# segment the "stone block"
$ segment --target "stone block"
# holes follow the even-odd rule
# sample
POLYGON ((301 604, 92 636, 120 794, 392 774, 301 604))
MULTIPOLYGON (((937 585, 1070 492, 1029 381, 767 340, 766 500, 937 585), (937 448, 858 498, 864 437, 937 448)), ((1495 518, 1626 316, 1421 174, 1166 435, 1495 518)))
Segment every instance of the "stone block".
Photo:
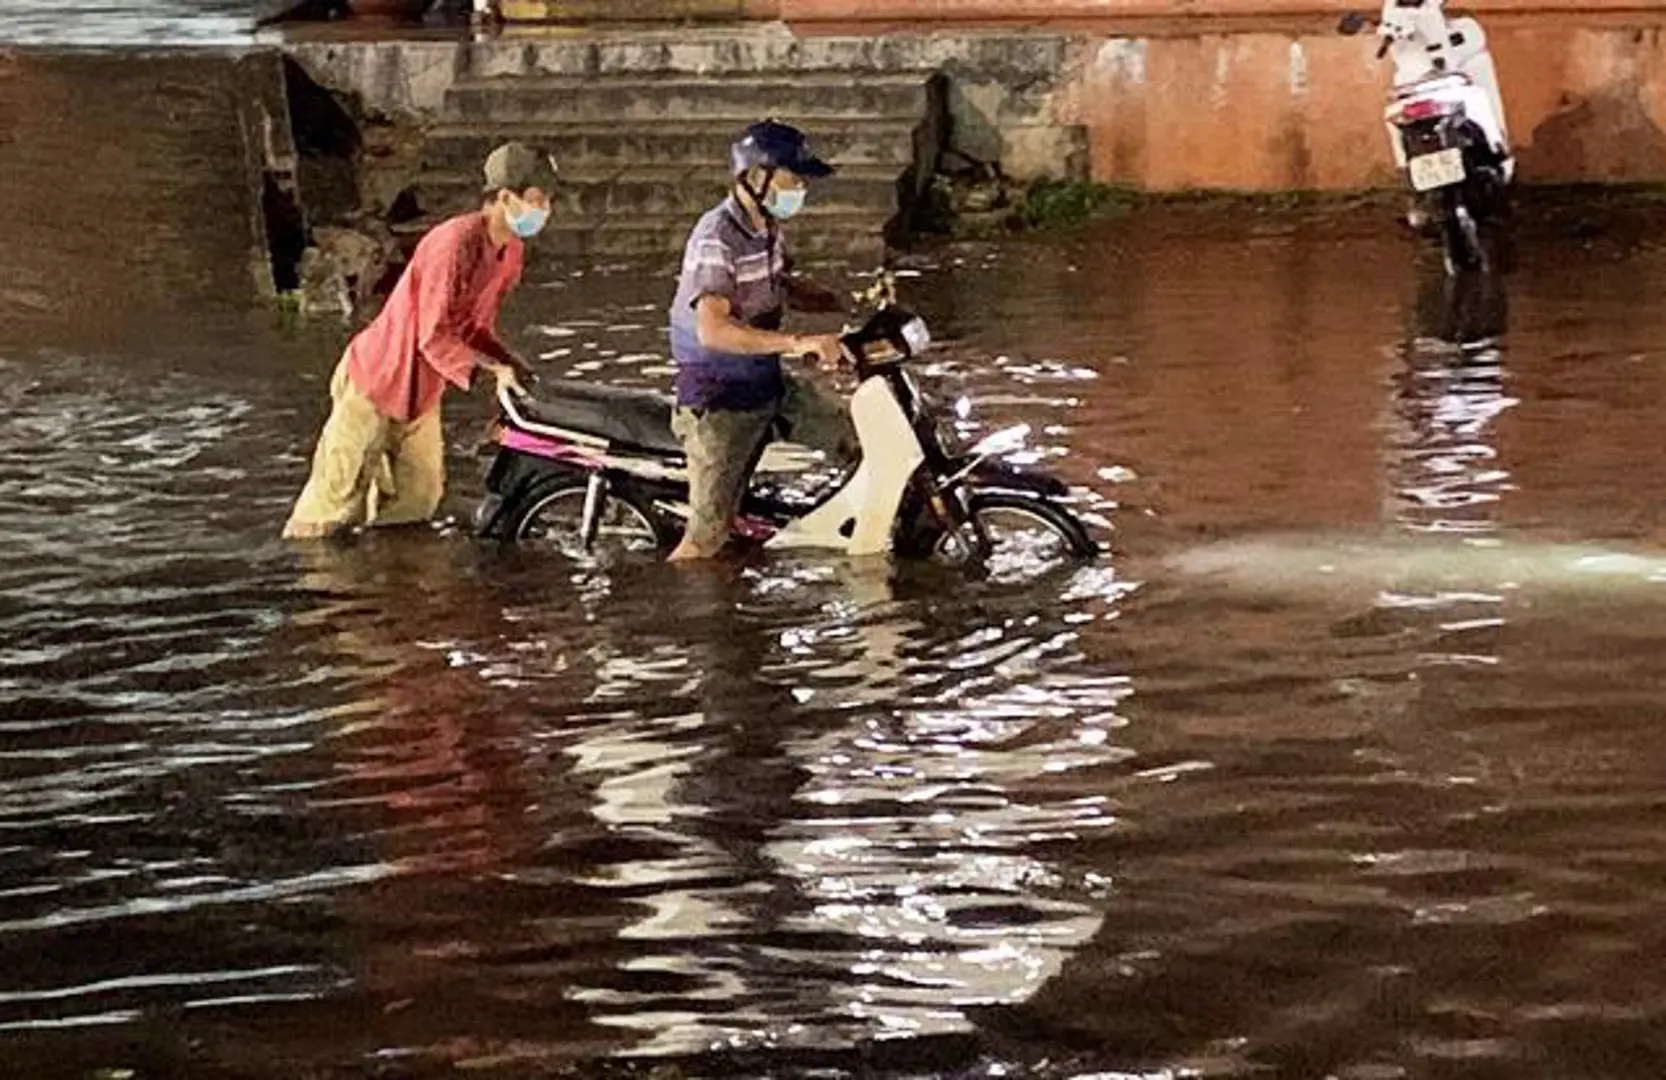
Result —
POLYGON ((949 143, 953 149, 968 157, 980 162, 1000 162, 1003 150, 1001 123, 1002 101, 1008 91, 998 83, 951 77, 948 83, 949 143))
POLYGON ((1088 171, 1088 161, 1085 129, 1078 126, 1048 124, 1004 127, 1001 131, 1000 165, 1004 175, 1023 184, 1044 179, 1085 179, 1088 171))
POLYGON ((287 51, 318 84, 354 97, 359 108, 368 116, 398 119, 431 119, 441 112, 446 94, 460 75, 467 52, 455 41, 405 41, 301 42, 287 46, 287 51))

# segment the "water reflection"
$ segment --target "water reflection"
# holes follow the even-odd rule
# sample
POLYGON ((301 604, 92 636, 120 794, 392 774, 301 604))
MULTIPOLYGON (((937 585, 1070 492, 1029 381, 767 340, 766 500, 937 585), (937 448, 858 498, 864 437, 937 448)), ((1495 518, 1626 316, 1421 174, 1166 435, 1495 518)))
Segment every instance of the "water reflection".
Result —
POLYGON ((1503 278, 1494 274, 1427 275, 1421 280, 1410 336, 1395 350, 1398 367, 1393 374, 1389 423, 1389 483, 1392 521, 1411 532, 1484 534, 1496 526, 1494 506, 1511 488, 1510 474, 1499 459, 1495 421, 1518 401, 1508 395, 1503 342, 1508 320, 1508 300, 1503 278))
POLYGON ((1023 791, 1042 778, 1128 757, 1113 739, 1128 679, 1085 674, 1044 694, 1026 689, 1022 674, 1043 663, 1071 666, 1077 632, 1039 617, 1007 615, 968 638, 964 627, 923 620, 898 602, 897 584, 885 566, 844 564, 831 568, 773 568, 740 582, 714 573, 683 582, 678 598, 698 644, 629 667, 628 679, 640 686, 668 678, 694 710, 609 727, 568 747, 598 783, 596 812, 619 838, 654 845, 663 857, 613 867, 594 884, 641 897, 642 916, 619 933, 633 948, 614 981, 573 992, 606 1022, 641 1033, 633 1053, 663 1055, 770 1048, 837 1048, 855 1041, 971 1032, 967 1008, 1023 1000, 1058 969, 1071 945, 1090 936, 1100 917, 1092 905, 1046 897, 1065 883, 1035 851, 1115 822, 1101 797, 1038 798, 1023 791), (957 681, 947 701, 940 685, 955 670, 984 671, 981 695, 957 681), (782 630, 768 610, 785 603, 801 613, 790 630, 782 630))
POLYGON ((588 786, 590 770, 559 753, 567 725, 587 716, 582 706, 550 713, 535 685, 563 701, 577 686, 607 682, 597 646, 566 651, 524 602, 530 593, 524 570, 421 527, 366 537, 354 545, 300 547, 301 585, 312 599, 277 646, 305 656, 343 694, 317 749, 333 763, 326 777, 305 786, 305 813, 362 844, 370 884, 339 894, 332 913, 357 928, 355 979, 330 1006, 373 1010, 378 1019, 353 1037, 359 1053, 391 1063, 410 1058, 477 1069, 572 1054, 602 1055, 619 1050, 622 1040, 593 1023, 588 1009, 565 992, 563 973, 580 969, 593 959, 573 941, 574 920, 587 925, 589 942, 606 941, 629 925, 628 914, 571 867, 572 853, 606 834, 564 793, 588 786))
POLYGON ((1068 581, 1069 616, 1028 614, 1028 595, 989 588, 983 605, 922 618, 918 602, 956 580, 950 574, 910 578, 874 561, 687 574, 661 567, 569 568, 572 593, 555 608, 533 599, 552 568, 522 557, 477 556, 417 530, 301 552, 308 604, 275 647, 304 659, 348 697, 327 715, 331 776, 298 785, 309 816, 357 839, 364 883, 335 906, 365 940, 350 998, 390 1010, 375 1026, 377 1053, 486 1067, 609 1052, 659 1056, 847 1047, 854 1041, 973 1032, 969 1009, 1026 1000, 1098 926, 1099 910, 1043 853, 1116 823, 1108 799, 1080 793, 1070 778, 1132 756, 1117 740, 1130 680, 1091 669, 1081 638, 1129 590, 1106 569, 1068 581), (610 613, 670 602, 680 620, 659 632, 619 626, 610 613), (493 926, 456 933, 474 904, 496 911, 493 926), (579 641, 560 633, 573 614, 593 628, 579 641))
MULTIPOLYGON (((879 646, 899 628, 912 653, 913 684, 880 713, 844 709, 836 690, 820 707, 845 714, 845 722, 803 733, 787 746, 805 774, 795 793, 796 818, 773 829, 767 851, 801 898, 786 925, 812 943, 828 933, 844 936, 843 948, 802 950, 806 973, 828 988, 822 1038, 929 1036, 971 1031, 970 1009, 1026 1001, 1098 927, 1103 910, 1073 893, 1047 850, 1117 824, 1107 798, 1059 796, 1045 790, 1052 776, 1121 763, 1133 754, 1115 738, 1127 721, 1120 709, 1132 690, 1126 675, 1085 671, 1079 631, 1041 616, 995 611, 975 630, 925 621, 885 629, 879 646), (946 668, 982 672, 982 679, 962 681, 947 701, 932 685, 932 672, 946 668), (1059 681, 1041 693, 1028 681, 1041 665, 1061 673, 1059 681)), ((875 658, 875 634, 857 622, 867 660, 875 658)))
MULTIPOLYGON (((1471 273, 1454 276, 1431 272, 1421 276, 1405 340, 1397 347, 1384 447, 1390 521, 1397 529, 1432 542, 1494 547, 1501 526, 1499 505, 1514 485, 1498 444, 1497 420, 1518 401, 1506 395, 1507 289, 1502 275, 1471 273)), ((1500 664, 1500 639, 1507 625, 1507 601, 1513 583, 1499 581, 1497 571, 1482 559, 1468 562, 1477 573, 1465 574, 1461 558, 1434 580, 1422 573, 1383 580, 1372 615, 1351 621, 1347 633, 1389 634, 1415 647, 1416 663, 1388 678, 1351 679, 1348 696, 1390 730, 1416 724, 1419 709, 1439 708, 1451 682, 1440 679, 1440 668, 1484 668, 1500 664)), ((1406 759, 1397 753, 1390 758, 1399 769, 1409 767, 1406 759)))

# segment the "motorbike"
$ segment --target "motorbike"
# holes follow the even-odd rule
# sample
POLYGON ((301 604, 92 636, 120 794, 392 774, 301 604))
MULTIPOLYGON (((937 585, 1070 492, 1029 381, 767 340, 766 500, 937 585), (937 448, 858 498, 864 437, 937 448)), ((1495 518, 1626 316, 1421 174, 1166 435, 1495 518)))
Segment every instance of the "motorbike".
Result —
MULTIPOLYGON (((735 519, 735 538, 763 549, 818 549, 856 556, 887 552, 968 567, 986 566, 997 552, 1016 553, 1029 562, 1056 563, 1093 557, 1099 547, 1071 507, 1069 486, 1042 471, 1006 460, 1027 444, 1029 425, 1007 427, 965 447, 956 424, 970 409, 964 398, 949 409, 925 395, 909 367, 932 346, 927 322, 896 302, 894 277, 883 273, 857 301, 872 312, 839 338, 857 385, 848 402, 860 450, 853 460, 815 475, 815 455, 770 438, 735 519)), ((551 380, 538 383, 528 398, 501 391, 485 497, 474 518, 478 534, 508 543, 542 541, 570 555, 672 548, 689 514, 686 457, 671 428, 673 399, 655 392, 551 380)))
MULTIPOLYGON (((1491 261, 1483 234, 1507 229, 1510 187, 1515 169, 1496 72, 1482 27, 1474 18, 1446 18, 1442 0, 1385 0, 1375 22, 1379 43, 1377 58, 1391 56, 1395 76, 1383 117, 1397 166, 1404 171, 1417 205, 1408 218, 1415 227, 1427 221, 1440 233, 1448 273, 1488 269, 1491 261)), ((1345 14, 1338 29, 1348 35, 1360 33, 1372 20, 1359 12, 1345 14)))

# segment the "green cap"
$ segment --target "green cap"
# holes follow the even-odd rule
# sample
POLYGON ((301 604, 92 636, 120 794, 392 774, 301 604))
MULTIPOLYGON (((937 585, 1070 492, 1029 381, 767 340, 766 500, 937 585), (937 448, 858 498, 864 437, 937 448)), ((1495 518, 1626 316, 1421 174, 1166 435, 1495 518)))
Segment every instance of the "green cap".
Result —
POLYGON ((549 194, 558 182, 558 169, 552 157, 518 142, 513 141, 498 146, 487 157, 484 166, 485 187, 489 191, 505 189, 520 193, 535 186, 549 194))

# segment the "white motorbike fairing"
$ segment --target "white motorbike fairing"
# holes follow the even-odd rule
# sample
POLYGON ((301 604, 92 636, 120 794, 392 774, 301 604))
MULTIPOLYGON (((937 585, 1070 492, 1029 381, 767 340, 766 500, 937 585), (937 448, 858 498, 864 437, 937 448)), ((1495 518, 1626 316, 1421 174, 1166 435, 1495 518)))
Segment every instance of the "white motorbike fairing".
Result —
POLYGON ((875 375, 861 382, 850 401, 851 414, 863 451, 861 462, 849 481, 822 505, 778 531, 764 546, 771 548, 835 548, 852 555, 880 554, 888 550, 898 511, 911 477, 925 458, 919 439, 886 379, 875 375))

